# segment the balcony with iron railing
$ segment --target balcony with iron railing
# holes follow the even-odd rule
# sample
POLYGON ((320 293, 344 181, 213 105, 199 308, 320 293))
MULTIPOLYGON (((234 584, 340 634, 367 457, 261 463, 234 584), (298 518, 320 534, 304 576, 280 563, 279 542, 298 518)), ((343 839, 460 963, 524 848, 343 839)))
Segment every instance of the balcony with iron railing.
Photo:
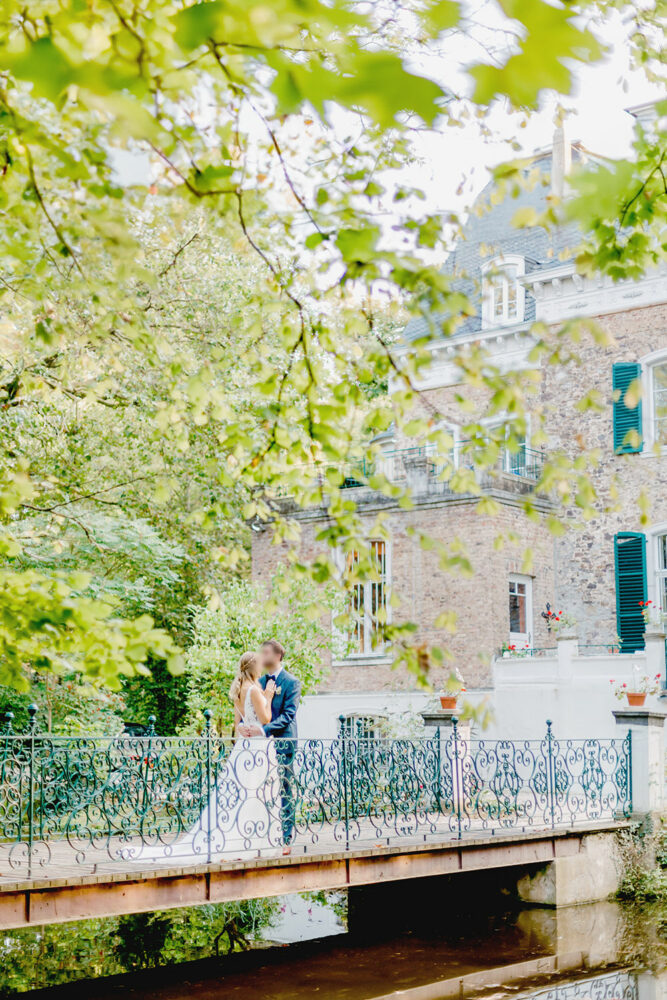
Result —
POLYGON ((358 460, 331 464, 315 464, 303 467, 294 467, 287 471, 278 488, 272 487, 271 493, 281 501, 281 506, 290 506, 290 498, 304 489, 316 492, 323 487, 322 503, 326 503, 323 494, 334 489, 349 491, 351 499, 358 503, 374 503, 384 499, 389 502, 404 490, 414 498, 450 497, 454 499, 491 492, 519 494, 535 494, 545 498, 548 489, 540 487, 546 456, 544 452, 521 445, 515 450, 481 439, 459 441, 446 457, 437 453, 430 445, 384 450, 358 460))
POLYGON ((454 448, 446 460, 434 455, 433 449, 423 446, 386 451, 373 458, 345 464, 342 468, 342 480, 340 487, 344 489, 371 487, 373 478, 383 477, 393 484, 407 483, 413 473, 425 475, 428 482, 446 486, 454 472, 465 469, 470 470, 478 482, 502 481, 510 477, 530 483, 538 482, 542 474, 545 457, 543 452, 524 447, 512 452, 506 448, 501 448, 495 462, 490 463, 485 459, 484 452, 488 445, 463 440, 454 448))

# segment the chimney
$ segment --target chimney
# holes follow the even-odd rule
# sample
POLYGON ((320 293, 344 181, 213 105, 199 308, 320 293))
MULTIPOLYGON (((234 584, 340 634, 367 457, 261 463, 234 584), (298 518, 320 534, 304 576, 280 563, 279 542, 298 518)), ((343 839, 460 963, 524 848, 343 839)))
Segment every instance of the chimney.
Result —
POLYGON ((565 178, 569 173, 571 165, 571 144, 566 140, 563 126, 557 126, 554 132, 552 155, 551 190, 552 195, 562 200, 565 187, 565 178))

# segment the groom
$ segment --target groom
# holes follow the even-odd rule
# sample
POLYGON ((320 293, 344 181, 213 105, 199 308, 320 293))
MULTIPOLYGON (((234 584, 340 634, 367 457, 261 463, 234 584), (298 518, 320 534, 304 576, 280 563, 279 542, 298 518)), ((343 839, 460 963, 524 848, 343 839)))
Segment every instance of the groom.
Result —
MULTIPOLYGON (((297 732, 296 715, 300 698, 300 682, 284 669, 285 648, 275 639, 268 639, 261 645, 260 652, 264 674, 259 681, 264 690, 269 681, 276 683, 271 708, 271 721, 263 727, 264 733, 275 738, 281 786, 281 808, 284 855, 289 853, 294 834, 294 803, 292 790, 297 732)), ((239 731, 242 736, 257 735, 255 726, 240 726, 239 731)))

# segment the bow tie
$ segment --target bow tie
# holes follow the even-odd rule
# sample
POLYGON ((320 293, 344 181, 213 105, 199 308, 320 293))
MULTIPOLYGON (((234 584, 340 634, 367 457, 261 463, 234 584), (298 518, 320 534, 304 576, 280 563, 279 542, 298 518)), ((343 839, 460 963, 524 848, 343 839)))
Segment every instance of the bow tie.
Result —
POLYGON ((269 681, 273 681, 275 682, 277 678, 277 674, 271 674, 273 675, 268 675, 267 682, 269 681))

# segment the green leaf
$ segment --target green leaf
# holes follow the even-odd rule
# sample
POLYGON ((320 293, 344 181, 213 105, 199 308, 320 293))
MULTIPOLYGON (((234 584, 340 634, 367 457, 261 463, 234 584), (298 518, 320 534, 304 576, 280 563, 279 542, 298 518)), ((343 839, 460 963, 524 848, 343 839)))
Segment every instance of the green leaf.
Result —
POLYGON ((374 258, 376 245, 380 232, 379 227, 369 226, 364 229, 344 229, 339 232, 336 239, 336 244, 346 262, 357 262, 366 263, 374 258))
POLYGON ((525 206, 517 210, 512 219, 512 225, 517 228, 528 227, 532 227, 538 224, 539 217, 536 209, 531 206, 525 206))
POLYGON ((56 101, 68 85, 76 81, 76 72, 60 50, 49 37, 42 37, 30 43, 25 54, 14 58, 6 57, 6 64, 17 78, 30 81, 33 85, 35 95, 44 97, 56 101))
POLYGON ((526 30, 525 38, 519 44, 519 52, 510 56, 504 65, 475 65, 469 71, 475 82, 474 99, 481 104, 489 104, 495 97, 506 96, 514 106, 535 107, 541 92, 546 89, 553 89, 560 93, 569 94, 572 82, 572 72, 566 61, 590 62, 601 57, 601 45, 589 30, 578 28, 575 15, 568 6, 556 6, 541 0, 501 0, 501 5, 506 15, 524 25, 526 30))
POLYGON ((224 17, 226 5, 222 0, 206 0, 206 2, 195 3, 179 11, 173 18, 175 28, 174 37, 177 43, 187 51, 197 48, 209 38, 214 36, 224 17))
POLYGON ((427 26, 434 34, 447 29, 453 28, 458 24, 461 13, 460 4, 454 0, 431 0, 424 12, 424 19, 427 26))
POLYGON ((322 243, 327 237, 320 232, 316 231, 311 233, 307 236, 305 241, 305 245, 307 249, 313 249, 322 243))

